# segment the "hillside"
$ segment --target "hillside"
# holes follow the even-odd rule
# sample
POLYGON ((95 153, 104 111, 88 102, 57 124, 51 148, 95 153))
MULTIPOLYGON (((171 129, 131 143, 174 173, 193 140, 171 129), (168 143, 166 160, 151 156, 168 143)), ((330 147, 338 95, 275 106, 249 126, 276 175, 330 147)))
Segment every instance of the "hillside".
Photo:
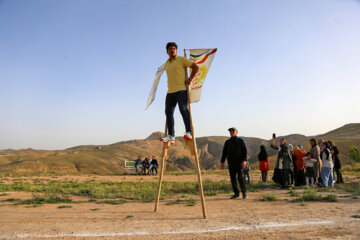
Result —
MULTIPOLYGON (((122 174, 126 171, 124 167, 125 160, 131 160, 135 159, 140 155, 144 157, 153 155, 160 159, 162 148, 162 143, 158 141, 159 137, 163 134, 160 132, 155 132, 143 140, 133 140, 120 142, 108 145, 96 146, 88 145, 73 147, 68 149, 56 151, 50 151, 30 149, 16 150, 4 150, 0 151, 0 173, 5 174, 9 173, 26 174, 99 174, 103 175, 122 174)), ((348 150, 352 144, 360 147, 360 124, 348 124, 344 126, 321 135, 315 136, 315 138, 323 138, 327 140, 335 140, 341 152, 340 158, 343 164, 349 164, 351 160, 348 155, 348 150)), ((223 145, 228 137, 223 136, 197 137, 198 150, 200 163, 202 169, 217 169, 221 158, 223 145)), ((166 167, 169 170, 190 170, 194 169, 194 162, 189 150, 180 136, 169 150, 166 167)), ((248 158, 254 169, 257 168, 257 156, 261 143, 267 147, 270 158, 270 164, 272 168, 276 158, 276 151, 269 148, 272 141, 257 138, 243 137, 247 145, 248 151, 248 158)), ((297 134, 285 135, 277 138, 285 137, 287 141, 295 146, 301 143, 307 151, 310 148, 309 139, 313 137, 297 134)))

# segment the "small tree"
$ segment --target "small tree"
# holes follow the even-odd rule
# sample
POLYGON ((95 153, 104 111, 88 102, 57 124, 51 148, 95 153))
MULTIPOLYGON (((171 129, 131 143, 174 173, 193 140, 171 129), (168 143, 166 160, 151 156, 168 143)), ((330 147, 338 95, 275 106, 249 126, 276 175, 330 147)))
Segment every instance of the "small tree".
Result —
POLYGON ((358 147, 357 147, 353 145, 353 147, 352 145, 349 151, 349 154, 350 158, 357 162, 360 162, 360 153, 358 147))

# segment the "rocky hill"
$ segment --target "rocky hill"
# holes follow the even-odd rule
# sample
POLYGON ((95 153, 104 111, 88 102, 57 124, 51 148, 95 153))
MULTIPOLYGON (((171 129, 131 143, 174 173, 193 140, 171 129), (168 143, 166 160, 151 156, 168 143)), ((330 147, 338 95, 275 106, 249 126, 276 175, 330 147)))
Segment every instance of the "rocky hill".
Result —
MULTIPOLYGON (((124 166, 126 160, 131 160, 135 159, 140 155, 144 157, 153 155, 160 159, 162 150, 162 144, 158 139, 162 136, 162 132, 155 132, 143 140, 137 140, 125 141, 107 145, 96 146, 88 145, 80 146, 58 151, 50 151, 29 149, 17 150, 4 150, 0 151, 0 174, 12 173, 23 174, 76 174, 80 173, 91 174, 122 174, 127 171, 124 166)), ((340 157, 344 165, 350 163, 351 161, 348 155, 348 151, 351 145, 360 146, 360 123, 348 124, 342 127, 321 135, 315 136, 315 138, 323 138, 327 140, 335 140, 341 151, 340 157)), ((198 150, 200 163, 202 169, 218 169, 222 153, 223 145, 228 137, 223 136, 197 137, 198 150)), ((185 144, 183 139, 180 137, 176 139, 176 144, 172 145, 169 150, 166 167, 169 170, 190 170, 194 169, 194 161, 189 149, 185 144)), ((273 166, 276 156, 276 151, 270 149, 270 145, 271 141, 257 138, 243 137, 247 145, 248 151, 248 158, 253 167, 257 169, 257 156, 261 143, 267 147, 270 158, 270 165, 273 166)), ((285 137, 289 143, 294 145, 301 144, 304 146, 305 150, 309 150, 309 140, 313 136, 306 136, 298 134, 285 135, 277 138, 285 137)))

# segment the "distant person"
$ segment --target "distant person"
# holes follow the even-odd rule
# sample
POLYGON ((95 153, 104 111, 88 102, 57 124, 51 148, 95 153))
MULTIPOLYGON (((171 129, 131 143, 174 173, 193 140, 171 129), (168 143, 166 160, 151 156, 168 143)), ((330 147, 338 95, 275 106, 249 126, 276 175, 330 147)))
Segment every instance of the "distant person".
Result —
POLYGON ((140 175, 142 171, 142 158, 143 157, 139 156, 135 163, 136 173, 138 175, 140 175))
POLYGON ((330 146, 327 142, 323 142, 321 146, 321 157, 322 163, 321 178, 322 182, 321 186, 324 187, 333 187, 334 185, 333 178, 334 180, 333 173, 333 167, 334 165, 332 159, 332 155, 329 148, 330 146))
POLYGON ((149 176, 152 172, 152 166, 153 168, 152 163, 152 161, 149 155, 148 160, 149 166, 148 170, 148 174, 149 176))
POLYGON ((154 169, 156 173, 155 175, 159 174, 158 173, 158 167, 159 167, 157 159, 156 160, 155 156, 152 156, 151 165, 152 163, 152 169, 151 169, 153 176, 154 174, 154 169))
POLYGON ((294 170, 295 172, 295 186, 300 186, 305 185, 305 172, 304 170, 305 166, 305 162, 302 158, 306 157, 306 153, 303 149, 303 146, 301 145, 297 145, 294 152, 293 156, 294 156, 293 160, 295 163, 296 169, 294 170))
POLYGON ((280 146, 275 145, 275 136, 273 136, 271 147, 272 148, 276 150, 278 150, 278 155, 277 159, 276 168, 277 168, 281 170, 281 174, 282 180, 281 187, 282 189, 289 188, 290 186, 290 171, 292 167, 292 160, 288 145, 286 142, 285 138, 280 139, 280 146))
POLYGON ((258 155, 259 167, 260 170, 262 175, 262 180, 263 184, 265 184, 267 179, 267 174, 269 170, 269 164, 268 166, 269 160, 269 158, 266 149, 264 145, 261 145, 260 147, 260 151, 258 155))
POLYGON ((321 182, 321 178, 320 180, 321 175, 322 161, 321 163, 320 154, 320 147, 316 144, 316 140, 314 139, 310 139, 311 151, 310 149, 312 159, 316 159, 317 161, 314 165, 315 181, 316 184, 320 184, 321 182))
POLYGON ((190 60, 186 58, 181 56, 177 56, 177 44, 174 42, 169 42, 166 46, 166 50, 169 57, 165 64, 164 68, 166 72, 167 76, 168 89, 166 97, 165 109, 167 126, 168 130, 168 135, 160 139, 160 141, 165 142, 175 143, 174 116, 173 116, 175 108, 178 103, 179 109, 183 119, 185 126, 186 132, 183 138, 187 140, 192 140, 192 133, 190 121, 190 116, 188 106, 188 99, 187 86, 185 85, 190 85, 195 75, 198 71, 199 67, 194 63, 190 60), (191 73, 189 78, 187 80, 185 73, 187 68, 191 68, 191 73))
POLYGON ((304 163, 305 161, 306 171, 306 175, 305 173, 306 179, 306 185, 309 186, 310 181, 311 183, 311 185, 314 186, 315 174, 313 165, 317 163, 317 160, 312 158, 312 155, 309 151, 306 155, 306 157, 303 157, 304 163))
POLYGON ((250 165, 248 161, 243 162, 245 163, 245 167, 243 168, 244 180, 246 182, 249 184, 250 184, 250 165))
POLYGON ((334 170, 336 173, 337 179, 336 177, 336 182, 337 184, 344 183, 344 182, 341 171, 341 164, 338 154, 339 156, 339 150, 337 146, 335 145, 334 141, 328 141, 328 142, 332 148, 332 153, 334 164, 334 170))
POLYGON ((247 157, 247 149, 244 140, 236 136, 238 132, 234 126, 228 129, 230 135, 230 139, 226 140, 223 150, 220 166, 221 169, 224 169, 224 163, 227 158, 229 168, 229 172, 232 186, 234 194, 231 199, 239 198, 240 194, 240 191, 238 185, 239 182, 243 198, 246 199, 247 197, 246 193, 246 189, 242 170, 245 166, 244 162, 246 161, 247 157))
POLYGON ((295 176, 296 166, 294 162, 294 151, 293 151, 294 149, 292 144, 288 144, 289 152, 289 153, 291 156, 292 161, 289 163, 291 164, 290 169, 290 185, 293 186, 294 186, 294 180, 295 176))
POLYGON ((321 151, 321 148, 322 144, 326 141, 323 139, 318 139, 317 144, 320 148, 321 151))
POLYGON ((146 157, 143 162, 143 173, 144 175, 148 174, 149 170, 149 159, 146 157))

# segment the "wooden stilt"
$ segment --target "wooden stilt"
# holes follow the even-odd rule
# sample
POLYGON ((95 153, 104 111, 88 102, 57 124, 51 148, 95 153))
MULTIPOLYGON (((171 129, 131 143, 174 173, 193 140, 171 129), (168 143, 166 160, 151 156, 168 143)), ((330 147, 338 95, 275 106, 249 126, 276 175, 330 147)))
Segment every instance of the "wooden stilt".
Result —
MULTIPOLYGON (((157 212, 158 210, 160 196, 161 190, 161 188, 163 177, 165 165, 165 161, 170 144, 168 141, 167 143, 163 143, 163 148, 161 161, 161 165, 159 179, 157 194, 155 205, 154 212, 157 212)), ((165 137, 167 134, 167 123, 165 123, 165 137)))
MULTIPOLYGON (((192 145, 191 149, 194 153, 195 156, 196 170, 198 178, 198 183, 201 201, 202 206, 203 218, 205 219, 207 218, 207 214, 203 189, 201 173, 199 160, 198 156, 196 140, 195 135, 195 133, 193 125, 192 115, 191 106, 190 91, 190 87, 188 84, 187 88, 188 96, 188 104, 190 117, 190 121, 192 133, 192 145)), ((184 55, 186 58, 186 49, 184 49, 184 55)), ((188 73, 186 69, 186 80, 188 77, 188 73)))

